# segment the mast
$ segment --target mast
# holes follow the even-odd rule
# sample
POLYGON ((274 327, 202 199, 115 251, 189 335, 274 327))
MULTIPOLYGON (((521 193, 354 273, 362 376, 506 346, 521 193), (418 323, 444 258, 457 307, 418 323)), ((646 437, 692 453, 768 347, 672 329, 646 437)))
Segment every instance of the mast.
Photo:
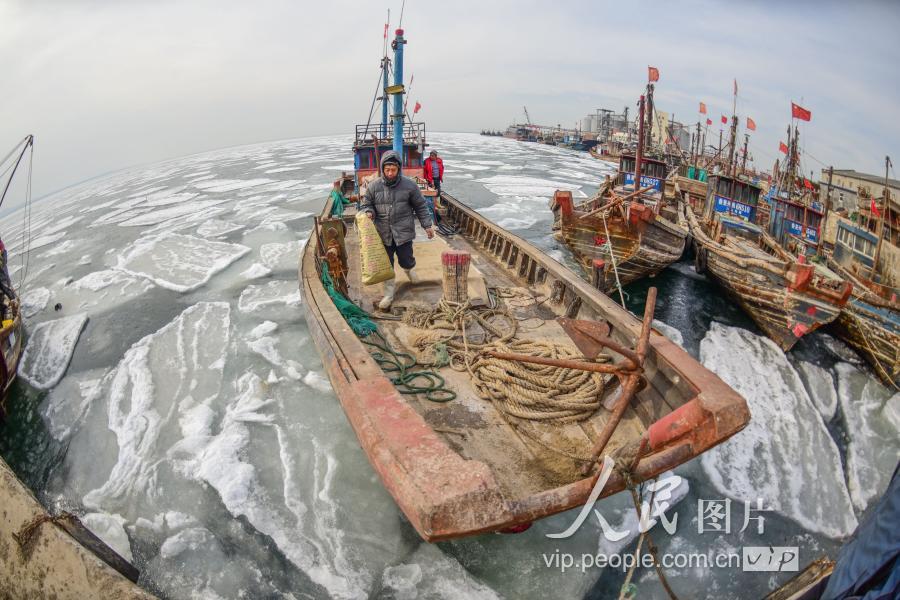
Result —
POLYGON ((747 154, 748 150, 749 134, 745 132, 745 140, 743 152, 741 171, 742 173, 745 172, 746 168, 747 154))
POLYGON ((628 119, 628 115, 629 107, 625 105, 624 112, 624 121, 626 130, 627 138, 627 143, 631 143, 631 128, 628 119))
POLYGON ((640 189, 641 176, 644 140, 644 124, 645 98, 642 94, 639 101, 639 122, 638 143, 636 155, 636 160, 634 182, 634 192, 640 189))
POLYGON ((399 154, 401 158, 401 163, 405 161, 403 141, 404 118, 403 107, 403 47, 406 41, 403 37, 403 29, 398 28, 395 32, 395 38, 392 44, 394 51, 394 84, 392 87, 394 91, 393 138, 393 150, 399 154))
POLYGON ((824 213, 823 215, 821 229, 819 233, 819 241, 817 250, 817 254, 821 256, 823 253, 824 235, 824 230, 827 225, 827 221, 831 206, 832 181, 833 175, 833 166, 829 166, 828 173, 827 190, 824 205, 824 213))
POLYGON ((879 221, 878 234, 878 239, 873 261, 872 276, 873 281, 878 271, 878 267, 884 235, 884 224, 886 216, 890 206, 889 202, 890 196, 890 192, 888 186, 888 171, 890 166, 892 166, 889 156, 885 156, 885 169, 884 190, 883 194, 884 198, 884 202, 879 221))
POLYGON ((389 69, 389 59, 386 54, 382 59, 381 65, 383 78, 382 113, 381 132, 381 139, 387 139, 388 121, 388 96, 387 89, 389 85, 389 77, 388 73, 389 69))
POLYGON ((645 111, 647 119, 647 124, 646 139, 644 142, 648 148, 652 146, 652 122, 654 109, 653 96, 654 87, 652 83, 648 83, 647 90, 646 108, 645 111))

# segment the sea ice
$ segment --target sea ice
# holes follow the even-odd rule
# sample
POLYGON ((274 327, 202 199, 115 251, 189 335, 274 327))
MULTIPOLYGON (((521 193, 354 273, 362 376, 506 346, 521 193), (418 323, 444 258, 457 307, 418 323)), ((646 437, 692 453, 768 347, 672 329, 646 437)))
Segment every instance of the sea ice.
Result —
POLYGON ((239 258, 249 252, 250 248, 242 245, 211 241, 191 236, 179 234, 169 234, 159 237, 139 239, 119 257, 118 268, 130 273, 144 277, 165 288, 179 292, 191 291, 207 283, 213 275, 224 269, 239 258))
POLYGON ((810 397, 826 423, 830 422, 834 418, 838 404, 838 400, 833 379, 830 371, 806 361, 799 361, 798 371, 805 385, 810 397))
POLYGON ((301 246, 301 242, 296 241, 281 243, 272 243, 264 244, 260 247, 259 252, 262 262, 265 266, 274 271, 296 270, 301 246))
POLYGON ((96 513, 89 513, 80 518, 85 526, 120 556, 130 563, 133 562, 133 558, 129 539, 124 528, 125 519, 118 514, 96 513))
POLYGON ((217 180, 194 182, 193 186, 207 192, 229 192, 239 190, 246 189, 273 182, 275 180, 262 178, 243 180, 217 180))
POLYGON ((410 600, 418 598, 454 598, 480 600, 499 600, 500 596, 493 590, 464 569, 456 559, 444 553, 435 545, 422 543, 415 552, 401 564, 386 567, 382 575, 383 595, 398 600, 410 600))
POLYGON ((181 217, 191 216, 192 221, 200 218, 204 218, 209 213, 209 209, 225 201, 226 200, 205 200, 186 203, 167 208, 151 211, 120 221, 118 225, 124 227, 143 227, 163 223, 181 217))
POLYGON ((42 407, 42 414, 47 423, 49 431, 54 438, 60 441, 64 441, 70 437, 73 432, 79 428, 86 411, 93 402, 100 396, 101 390, 100 384, 106 369, 97 369, 68 375, 61 380, 47 395, 42 407))
POLYGON ((556 190, 570 190, 575 198, 583 198, 587 197, 585 193, 581 191, 581 185, 563 182, 555 180, 513 175, 497 175, 476 180, 482 183, 493 193, 500 196, 523 196, 552 197, 556 190))
POLYGON ((263 308, 280 305, 296 306, 302 302, 296 281, 276 280, 260 285, 250 285, 241 293, 238 303, 239 310, 243 312, 251 312, 263 308))
POLYGON ((42 390, 47 390, 55 386, 63 376, 71 359, 79 337, 88 319, 87 314, 81 313, 38 324, 31 332, 19 365, 18 374, 33 387, 42 390))
POLYGON ((838 378, 838 397, 849 440, 847 447, 847 478, 850 495, 857 510, 862 511, 876 498, 883 493, 900 458, 900 439, 893 424, 883 413, 891 396, 891 392, 865 372, 848 363, 838 363, 835 367, 838 378))
POLYGON ((197 229, 197 234, 203 237, 215 237, 224 235, 241 229, 245 226, 235 223, 219 219, 209 219, 200 225, 197 229))
POLYGON ((682 333, 676 328, 658 320, 654 319, 652 323, 653 327, 659 330, 659 332, 679 346, 684 348, 684 339, 682 333))
POLYGON ((174 429, 190 432, 189 438, 203 438, 211 422, 210 412, 201 410, 218 398, 224 370, 224 355, 228 346, 231 328, 230 306, 223 302, 201 302, 187 309, 158 331, 144 337, 129 349, 113 371, 103 379, 108 389, 108 427, 117 437, 118 455, 105 484, 85 494, 83 501, 86 507, 130 511, 135 499, 149 493, 156 484, 160 455, 177 452, 177 447, 170 447, 174 429), (157 447, 164 431, 167 435, 162 447, 157 447))
POLYGON ((51 296, 50 290, 42 286, 38 288, 30 289, 21 296, 21 310, 24 318, 29 319, 37 314, 45 308, 51 296))
POLYGON ((701 459, 704 470, 716 489, 734 499, 750 503, 762 498, 766 507, 785 515, 806 528, 835 538, 847 536, 855 529, 857 522, 845 483, 839 452, 796 372, 778 346, 768 339, 745 330, 714 323, 700 344, 700 360, 747 400, 752 417, 746 428, 724 443, 704 453, 701 459))

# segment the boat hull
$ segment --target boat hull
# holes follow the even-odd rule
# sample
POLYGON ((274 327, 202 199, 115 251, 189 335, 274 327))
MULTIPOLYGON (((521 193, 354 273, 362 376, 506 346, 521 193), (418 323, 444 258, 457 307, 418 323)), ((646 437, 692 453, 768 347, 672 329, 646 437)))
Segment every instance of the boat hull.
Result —
MULTIPOLYGON (((476 398, 455 400, 448 405, 435 405, 401 395, 336 309, 321 282, 317 264, 320 236, 312 235, 304 248, 299 268, 300 284, 306 321, 336 395, 371 464, 414 528, 428 542, 514 528, 584 504, 598 480, 598 474, 579 476, 524 491, 508 485, 523 471, 545 468, 524 461, 512 470, 500 468, 514 447, 500 443, 485 454, 475 445, 463 446, 469 437, 489 441, 491 435, 508 436, 508 444, 522 444, 502 426, 466 429, 464 437, 451 439, 428 419, 444 410, 466 412, 476 398)), ((750 416, 745 400, 666 337, 653 333, 645 371, 648 385, 639 392, 636 408, 644 432, 627 443, 638 445, 646 436, 648 452, 635 464, 634 476, 641 481, 679 465, 730 437, 745 426, 750 416)), ((481 269, 491 269, 496 278, 514 278, 522 286, 546 296, 540 307, 557 315, 608 322, 618 343, 633 344, 640 330, 640 321, 554 260, 444 193, 445 219, 460 231, 453 243, 464 243, 481 269)), ((600 493, 603 497, 624 490, 627 483, 619 473, 613 473, 600 493)), ((367 307, 372 298, 368 296, 357 304, 367 307)), ((330 214, 328 202, 322 216, 330 214)))
POLYGON ((701 257, 698 262, 706 265, 706 270, 742 308, 767 335, 787 353, 800 338, 837 319, 842 310, 834 305, 809 294, 792 290, 786 277, 744 264, 698 242, 697 251, 701 257))
POLYGON ((839 337, 857 350, 873 367, 877 375, 885 384, 900 387, 900 315, 888 308, 874 306, 861 298, 854 297, 842 310, 834 325, 835 332, 839 337))
POLYGON ((608 294, 616 290, 619 284, 623 286, 646 277, 652 277, 681 258, 686 247, 687 229, 658 215, 648 215, 649 222, 616 212, 608 217, 605 224, 602 217, 571 207, 571 199, 560 196, 553 205, 559 221, 559 238, 571 252, 581 266, 585 275, 596 288, 608 294))

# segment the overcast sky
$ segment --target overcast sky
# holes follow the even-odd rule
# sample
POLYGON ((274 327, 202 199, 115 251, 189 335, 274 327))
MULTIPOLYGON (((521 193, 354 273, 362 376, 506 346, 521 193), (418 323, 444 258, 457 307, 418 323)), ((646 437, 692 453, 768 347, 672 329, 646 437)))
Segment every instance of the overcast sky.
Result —
MULTIPOLYGON (((749 145, 759 164, 770 169, 790 118, 791 99, 811 110, 814 118, 800 127, 806 172, 828 165, 881 173, 885 154, 900 158, 898 59, 900 55, 900 2, 737 2, 441 1, 408 0, 403 21, 407 39, 406 73, 415 75, 410 97, 424 106, 420 115, 431 131, 478 131, 485 128, 501 129, 522 116, 524 104, 536 123, 572 125, 593 109, 633 107, 646 81, 648 64, 660 69, 656 104, 680 121, 697 122, 698 101, 706 102, 714 123, 731 109, 732 79, 739 81, 738 115, 752 117, 758 125, 749 145)), ((34 192, 36 197, 98 175, 126 167, 223 147, 270 140, 352 132, 356 122, 365 122, 376 86, 384 21, 390 7, 392 32, 400 13, 400 1, 302 1, 0 0, 0 157, 27 133, 35 134, 34 192)))

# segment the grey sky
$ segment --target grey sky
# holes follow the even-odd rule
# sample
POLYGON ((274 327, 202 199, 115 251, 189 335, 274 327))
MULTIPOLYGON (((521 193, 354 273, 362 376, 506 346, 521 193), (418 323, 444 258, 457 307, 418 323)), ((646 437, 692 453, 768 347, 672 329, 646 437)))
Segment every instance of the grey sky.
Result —
MULTIPOLYGON (((801 126, 805 171, 822 168, 812 157, 835 167, 881 172, 884 154, 897 155, 900 126, 895 115, 900 102, 896 63, 900 55, 900 3, 673 2, 503 1, 427 2, 408 0, 403 23, 407 38, 406 74, 415 73, 411 102, 420 101, 429 131, 477 131, 483 128, 501 129, 521 115, 525 104, 536 123, 571 125, 595 108, 633 106, 646 81, 647 64, 660 68, 656 103, 681 121, 696 122, 698 101, 705 101, 714 123, 731 109, 732 78, 739 83, 738 114, 755 118, 758 128, 751 138, 751 150, 760 166, 770 168, 790 117, 792 98, 813 112, 813 122, 801 126)), ((396 27, 401 2, 177 1, 94 1, 0 0, 1 155, 28 133, 36 134, 34 186, 36 196, 116 169, 217 148, 260 141, 351 132, 355 123, 365 121, 375 88, 386 10, 392 10, 391 31, 396 27)))

